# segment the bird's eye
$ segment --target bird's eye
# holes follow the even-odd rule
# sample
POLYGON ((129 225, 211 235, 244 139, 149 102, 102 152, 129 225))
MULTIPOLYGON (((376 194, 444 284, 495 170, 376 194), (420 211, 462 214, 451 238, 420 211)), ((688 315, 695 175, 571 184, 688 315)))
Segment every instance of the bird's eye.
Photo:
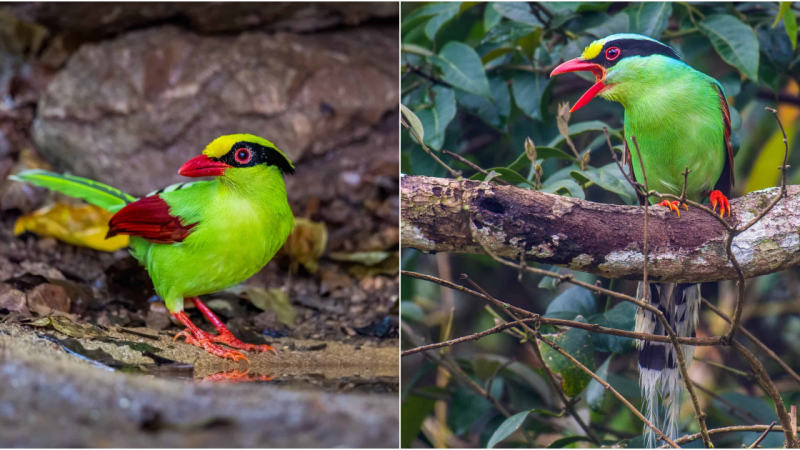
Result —
POLYGON ((605 55, 607 59, 607 60, 611 61, 616 59, 620 56, 621 52, 619 48, 615 47, 611 47, 606 50, 605 55))
POLYGON ((249 163, 252 157, 252 154, 250 150, 246 148, 241 148, 236 151, 234 156, 236 161, 240 164, 245 164, 249 163))

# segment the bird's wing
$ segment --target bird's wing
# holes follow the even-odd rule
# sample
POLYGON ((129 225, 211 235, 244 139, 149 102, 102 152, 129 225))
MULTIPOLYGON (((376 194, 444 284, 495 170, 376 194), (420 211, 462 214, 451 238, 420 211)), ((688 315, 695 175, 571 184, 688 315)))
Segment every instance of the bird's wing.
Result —
POLYGON ((165 244, 181 242, 190 234, 197 223, 183 225, 180 218, 171 214, 169 205, 158 195, 151 195, 129 204, 116 213, 109 222, 109 231, 107 237, 118 235, 127 235, 141 237, 151 242, 165 244))
POLYGON ((720 177, 715 185, 714 189, 722 192, 727 197, 729 197, 731 189, 735 184, 734 173, 734 152, 732 138, 731 119, 729 107, 723 91, 717 83, 716 88, 719 96, 724 126, 724 144, 727 154, 722 173, 720 177))

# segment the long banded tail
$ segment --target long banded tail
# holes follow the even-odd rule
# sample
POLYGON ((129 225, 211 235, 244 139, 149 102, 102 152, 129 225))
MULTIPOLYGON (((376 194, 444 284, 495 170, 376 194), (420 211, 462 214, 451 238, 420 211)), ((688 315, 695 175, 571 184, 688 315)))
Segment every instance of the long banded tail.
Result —
MULTIPOLYGON (((636 341, 640 351, 639 357, 640 385, 642 390, 644 415, 657 427, 672 439, 677 439, 679 430, 679 417, 683 384, 675 350, 671 343, 647 341, 636 341)), ((699 284, 648 283, 650 304, 656 307, 665 315, 667 322, 679 337, 694 337, 701 297, 699 284)), ((667 336, 666 330, 653 312, 638 308, 636 316, 636 332, 667 336)), ((649 427, 645 426, 645 441, 648 448, 656 447, 657 437, 649 427)), ((681 345, 681 349, 687 365, 691 363, 694 351, 694 346, 681 345)), ((643 285, 640 282, 637 296, 640 300, 644 298, 643 285)))
POLYGON ((136 201, 136 198, 117 189, 95 181, 70 175, 65 175, 43 170, 27 170, 11 176, 9 178, 16 181, 26 182, 65 194, 72 197, 80 198, 92 204, 115 213, 129 203, 136 201))

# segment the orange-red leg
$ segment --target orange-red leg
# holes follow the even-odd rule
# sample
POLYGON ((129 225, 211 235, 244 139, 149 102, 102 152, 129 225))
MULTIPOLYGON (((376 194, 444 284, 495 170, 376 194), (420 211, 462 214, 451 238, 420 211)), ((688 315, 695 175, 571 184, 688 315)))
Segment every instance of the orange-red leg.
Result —
POLYGON ((195 325, 191 321, 186 315, 184 311, 171 314, 188 328, 177 334, 175 339, 182 336, 186 338, 187 343, 201 347, 210 353, 223 358, 229 358, 235 361, 244 360, 249 361, 242 353, 234 350, 226 349, 214 343, 214 336, 207 333, 201 330, 195 325))
MULTIPOLYGON (((678 215, 679 219, 680 217, 680 209, 679 211, 680 202, 677 200, 670 202, 669 200, 665 200, 661 202, 654 205, 657 206, 664 206, 670 208, 670 210, 675 211, 678 215)), ((688 211, 688 206, 685 204, 681 205, 688 211)))
POLYGON ((717 205, 721 206, 720 207, 720 215, 722 218, 727 210, 727 216, 730 216, 731 207, 729 201, 726 196, 722 194, 722 192, 718 190, 715 190, 710 193, 709 198, 712 205, 712 210, 716 211, 717 205))
POLYGON ((275 354, 277 354, 276 350, 272 347, 268 345, 258 345, 245 343, 235 337, 218 317, 202 302, 196 297, 186 298, 192 302, 213 325, 217 329, 219 334, 216 336, 210 335, 215 342, 223 343, 231 347, 249 351, 254 351, 258 353, 263 352, 271 351, 275 354))

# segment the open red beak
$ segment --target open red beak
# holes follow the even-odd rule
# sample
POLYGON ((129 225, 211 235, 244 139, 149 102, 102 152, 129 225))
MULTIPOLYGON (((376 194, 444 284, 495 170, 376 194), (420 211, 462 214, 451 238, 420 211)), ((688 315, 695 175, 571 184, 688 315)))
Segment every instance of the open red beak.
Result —
POLYGON ((205 155, 200 155, 188 161, 180 168, 178 173, 183 176, 190 177, 222 176, 226 170, 232 166, 222 162, 214 160, 205 155))
POLYGON ((596 82, 575 104, 569 112, 574 112, 585 105, 605 87, 604 81, 606 74, 605 68, 598 64, 585 61, 579 58, 564 62, 558 66, 551 72, 550 77, 556 75, 569 72, 590 71, 595 75, 596 82))

